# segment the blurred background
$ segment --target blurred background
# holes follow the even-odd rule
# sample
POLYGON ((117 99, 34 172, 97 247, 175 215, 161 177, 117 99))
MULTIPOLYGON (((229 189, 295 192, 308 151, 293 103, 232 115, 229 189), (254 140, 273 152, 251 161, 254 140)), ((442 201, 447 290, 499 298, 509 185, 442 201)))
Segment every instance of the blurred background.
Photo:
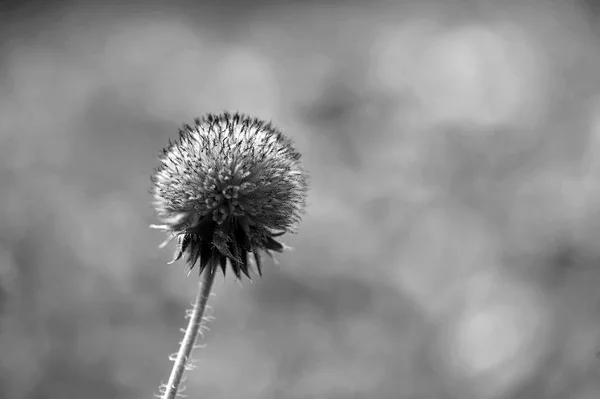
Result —
POLYGON ((158 250, 164 235, 147 227, 156 221, 150 203, 150 178, 161 150, 181 125, 206 112, 240 111, 271 120, 297 143, 312 177, 308 211, 298 233, 284 238, 295 249, 264 265, 264 278, 239 284, 230 276, 216 280, 211 303, 215 318, 203 342, 208 348, 196 352, 198 367, 185 381, 191 398, 329 399, 354 398, 433 399, 548 398, 594 399, 600 397, 600 246, 600 42, 596 2, 524 0, 330 1, 210 1, 198 2, 3 2, 0 9, 0 399, 103 398, 151 398, 170 371, 169 353, 176 352, 185 313, 196 292, 196 274, 186 278, 183 264, 166 265, 174 249, 158 250))

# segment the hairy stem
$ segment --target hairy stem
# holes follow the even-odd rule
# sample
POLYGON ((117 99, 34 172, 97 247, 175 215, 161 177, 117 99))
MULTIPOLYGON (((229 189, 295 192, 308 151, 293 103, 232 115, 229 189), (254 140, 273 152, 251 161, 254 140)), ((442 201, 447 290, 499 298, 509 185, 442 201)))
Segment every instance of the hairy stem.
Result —
POLYGON ((167 384, 164 388, 161 399, 174 399, 178 394, 183 375, 196 343, 197 338, 199 334, 205 310, 216 272, 211 273, 211 268, 209 267, 204 271, 202 280, 198 284, 198 288, 192 311, 189 315, 189 322, 175 361, 167 384))

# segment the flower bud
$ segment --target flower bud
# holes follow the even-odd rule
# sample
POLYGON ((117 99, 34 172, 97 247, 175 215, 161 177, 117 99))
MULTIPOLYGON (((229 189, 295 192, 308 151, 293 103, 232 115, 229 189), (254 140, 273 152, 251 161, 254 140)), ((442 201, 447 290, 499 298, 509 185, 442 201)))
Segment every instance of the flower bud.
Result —
POLYGON ((300 155, 295 149, 292 142, 270 123, 241 114, 224 113, 219 115, 209 114, 195 121, 195 126, 186 125, 180 130, 178 141, 170 143, 163 151, 161 163, 152 177, 155 209, 162 224, 150 226, 166 231, 170 236, 163 245, 176 237, 178 244, 172 263, 186 254, 190 272, 198 261, 200 274, 208 267, 211 274, 219 265, 225 274, 228 263, 238 279, 242 272, 248 276, 249 253, 253 254, 258 273, 262 274, 260 252, 282 251, 284 246, 275 238, 287 232, 293 232, 304 211, 308 177, 301 164, 300 155))

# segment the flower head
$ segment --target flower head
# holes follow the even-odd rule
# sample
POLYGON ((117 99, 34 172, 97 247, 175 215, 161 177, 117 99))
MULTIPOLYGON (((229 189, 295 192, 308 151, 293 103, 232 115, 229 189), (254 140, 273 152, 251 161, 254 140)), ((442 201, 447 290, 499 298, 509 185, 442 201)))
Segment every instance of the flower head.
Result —
POLYGON ((212 274, 219 265, 225 274, 228 262, 238 279, 242 272, 249 277, 248 269, 249 253, 253 253, 259 275, 261 272, 261 260, 259 252, 281 252, 285 247, 275 238, 287 232, 292 232, 304 210, 307 187, 307 176, 300 162, 300 156, 289 139, 269 123, 241 114, 224 113, 219 115, 209 114, 195 120, 195 126, 185 125, 179 132, 179 140, 170 143, 163 151, 160 164, 152 178, 152 191, 157 215, 163 224, 151 226, 166 231, 169 235, 163 246, 175 237, 179 243, 172 263, 186 254, 190 272, 198 261, 201 274, 208 266, 212 274))

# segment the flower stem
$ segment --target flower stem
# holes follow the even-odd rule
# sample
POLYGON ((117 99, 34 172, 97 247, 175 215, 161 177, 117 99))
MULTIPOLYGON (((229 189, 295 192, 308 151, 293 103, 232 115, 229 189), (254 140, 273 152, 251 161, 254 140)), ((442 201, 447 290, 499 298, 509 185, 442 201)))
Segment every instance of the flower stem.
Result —
POLYGON ((216 271, 211 272, 212 268, 208 267, 203 274, 203 278, 198 284, 197 292, 192 311, 189 315, 189 322, 175 361, 167 384, 162 395, 162 399, 175 399, 179 391, 182 378, 187 366, 198 337, 207 303, 215 276, 216 271))

